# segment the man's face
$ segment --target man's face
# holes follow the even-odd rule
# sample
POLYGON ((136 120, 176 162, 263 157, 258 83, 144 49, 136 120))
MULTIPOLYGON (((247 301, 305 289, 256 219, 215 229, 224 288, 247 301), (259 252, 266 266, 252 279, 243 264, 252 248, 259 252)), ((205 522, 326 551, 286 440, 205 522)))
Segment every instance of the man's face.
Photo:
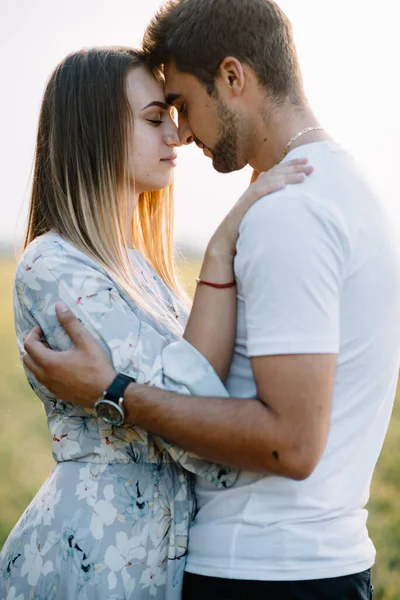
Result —
POLYGON ((220 173, 228 173, 242 168, 248 163, 240 154, 240 121, 236 113, 224 104, 216 88, 212 96, 207 93, 206 89, 195 76, 179 71, 173 62, 165 66, 165 93, 167 102, 175 106, 178 113, 179 134, 181 143, 186 144, 194 142, 202 149, 205 155, 212 159, 214 168, 220 173))

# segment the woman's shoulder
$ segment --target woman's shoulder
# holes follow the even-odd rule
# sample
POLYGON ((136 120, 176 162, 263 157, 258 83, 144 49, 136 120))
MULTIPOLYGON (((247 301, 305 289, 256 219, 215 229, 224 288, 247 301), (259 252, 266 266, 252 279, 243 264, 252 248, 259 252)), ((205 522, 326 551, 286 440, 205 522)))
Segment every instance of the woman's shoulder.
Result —
POLYGON ((49 232, 33 240, 25 249, 18 264, 16 274, 16 280, 24 280, 31 271, 37 271, 43 264, 48 270, 62 268, 63 265, 67 265, 73 263, 103 271, 103 269, 91 258, 59 234, 54 232, 49 232))
POLYGON ((27 245, 20 260, 25 262, 29 261, 33 262, 42 256, 62 256, 81 257, 90 261, 92 260, 87 256, 73 244, 56 232, 49 232, 38 237, 27 245))

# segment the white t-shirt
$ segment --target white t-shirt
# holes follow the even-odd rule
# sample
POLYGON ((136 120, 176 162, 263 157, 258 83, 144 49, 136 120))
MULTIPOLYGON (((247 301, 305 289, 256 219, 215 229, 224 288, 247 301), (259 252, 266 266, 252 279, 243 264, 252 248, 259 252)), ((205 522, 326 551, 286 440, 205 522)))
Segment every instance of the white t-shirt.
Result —
POLYGON ((241 224, 235 268, 238 287, 238 325, 235 353, 227 386, 231 397, 255 398, 256 392, 250 361, 251 356, 315 353, 333 353, 338 354, 330 430, 325 451, 316 469, 308 479, 299 482, 280 477, 242 472, 234 488, 218 491, 199 477, 196 484, 199 511, 191 528, 187 571, 201 575, 248 580, 305 580, 343 576, 363 571, 374 564, 375 550, 366 528, 367 512, 364 508, 368 500, 371 477, 383 443, 391 414, 398 374, 400 354, 400 262, 394 236, 385 214, 351 157, 335 142, 321 142, 297 147, 285 158, 307 157, 316 170, 304 184, 288 187, 259 201, 251 208, 241 224))

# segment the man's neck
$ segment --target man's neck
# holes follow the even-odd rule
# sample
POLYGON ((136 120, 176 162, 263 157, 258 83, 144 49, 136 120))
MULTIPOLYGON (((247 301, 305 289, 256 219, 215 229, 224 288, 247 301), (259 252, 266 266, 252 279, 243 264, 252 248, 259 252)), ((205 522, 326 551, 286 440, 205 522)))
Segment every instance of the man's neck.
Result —
MULTIPOLYGON (((268 114, 268 118, 260 115, 260 121, 257 125, 257 137, 253 146, 254 150, 253 154, 249 160, 249 164, 258 172, 267 171, 282 160, 283 155, 291 138, 304 129, 311 127, 321 126, 310 108, 306 103, 301 108, 288 103, 282 106, 273 108, 268 114)), ((290 146, 290 150, 303 145, 319 141, 326 141, 331 140, 330 136, 323 130, 315 130, 307 133, 300 137, 290 146)))

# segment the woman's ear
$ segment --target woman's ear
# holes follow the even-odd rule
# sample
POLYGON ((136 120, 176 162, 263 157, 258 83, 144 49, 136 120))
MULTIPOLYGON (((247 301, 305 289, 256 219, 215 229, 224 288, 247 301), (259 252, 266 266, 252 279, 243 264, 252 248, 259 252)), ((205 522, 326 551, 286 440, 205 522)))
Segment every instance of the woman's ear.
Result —
POLYGON ((219 76, 221 83, 229 89, 234 96, 240 96, 243 92, 245 81, 245 76, 243 67, 241 62, 234 57, 227 57, 222 62, 219 68, 219 76))

